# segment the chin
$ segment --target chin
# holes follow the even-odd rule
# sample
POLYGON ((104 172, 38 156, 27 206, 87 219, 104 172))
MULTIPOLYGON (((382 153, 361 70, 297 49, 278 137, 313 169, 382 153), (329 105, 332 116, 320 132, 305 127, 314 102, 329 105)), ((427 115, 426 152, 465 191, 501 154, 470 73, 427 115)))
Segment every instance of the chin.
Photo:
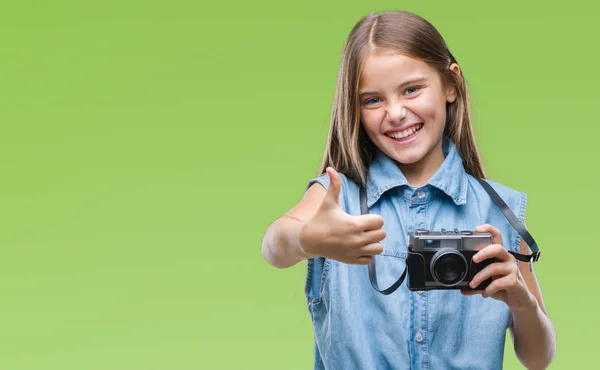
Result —
POLYGON ((417 163, 423 159, 425 155, 394 155, 390 157, 395 160, 397 162, 401 164, 409 165, 412 164, 417 163))
POLYGON ((422 160, 425 156, 427 152, 424 147, 414 148, 404 148, 406 149, 391 148, 387 147, 385 151, 384 151, 386 155, 395 161, 401 164, 406 164, 408 165, 416 163, 422 160))

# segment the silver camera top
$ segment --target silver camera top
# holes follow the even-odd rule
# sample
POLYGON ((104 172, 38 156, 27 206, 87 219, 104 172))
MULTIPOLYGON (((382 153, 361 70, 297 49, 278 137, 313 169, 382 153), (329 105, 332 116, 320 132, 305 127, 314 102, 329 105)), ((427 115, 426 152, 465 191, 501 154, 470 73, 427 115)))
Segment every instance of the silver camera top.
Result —
POLYGON ((451 230, 442 229, 439 231, 431 231, 424 229, 417 229, 410 237, 410 242, 413 251, 436 250, 444 248, 451 248, 463 251, 476 251, 492 244, 492 238, 490 233, 483 233, 466 230, 455 229, 451 230))

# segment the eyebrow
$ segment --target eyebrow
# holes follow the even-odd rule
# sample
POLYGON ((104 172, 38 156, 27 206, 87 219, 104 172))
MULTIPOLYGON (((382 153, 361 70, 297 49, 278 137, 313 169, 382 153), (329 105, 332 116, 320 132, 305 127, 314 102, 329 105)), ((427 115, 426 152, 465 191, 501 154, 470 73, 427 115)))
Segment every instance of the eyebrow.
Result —
MULTIPOLYGON (((399 84, 397 88, 400 89, 408 85, 416 83, 423 83, 427 81, 428 80, 424 77, 416 76, 418 77, 413 77, 406 80, 400 84, 399 84)), ((362 98, 368 95, 377 94, 377 92, 369 91, 365 92, 361 92, 359 96, 362 98)))

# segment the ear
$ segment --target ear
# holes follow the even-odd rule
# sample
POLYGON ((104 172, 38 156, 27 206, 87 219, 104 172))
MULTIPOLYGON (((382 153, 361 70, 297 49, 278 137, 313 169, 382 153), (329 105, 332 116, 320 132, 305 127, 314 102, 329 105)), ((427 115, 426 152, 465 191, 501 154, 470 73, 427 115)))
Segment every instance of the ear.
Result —
MULTIPOLYGON (((446 91, 446 98, 447 102, 452 103, 456 100, 456 89, 453 87, 448 87, 446 91)), ((457 63, 452 63, 449 68, 450 69, 452 73, 455 73, 460 79, 461 73, 461 72, 460 68, 457 63)))

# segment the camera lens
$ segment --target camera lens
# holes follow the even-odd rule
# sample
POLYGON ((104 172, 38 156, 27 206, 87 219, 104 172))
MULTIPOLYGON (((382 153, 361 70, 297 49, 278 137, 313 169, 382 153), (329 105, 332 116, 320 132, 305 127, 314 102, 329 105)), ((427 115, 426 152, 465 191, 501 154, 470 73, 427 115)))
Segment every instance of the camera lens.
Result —
POLYGON ((431 272, 434 279, 436 281, 440 284, 446 286, 452 286, 461 282, 467 274, 467 262, 462 254, 455 250, 446 250, 442 250, 435 254, 431 261, 431 272))

